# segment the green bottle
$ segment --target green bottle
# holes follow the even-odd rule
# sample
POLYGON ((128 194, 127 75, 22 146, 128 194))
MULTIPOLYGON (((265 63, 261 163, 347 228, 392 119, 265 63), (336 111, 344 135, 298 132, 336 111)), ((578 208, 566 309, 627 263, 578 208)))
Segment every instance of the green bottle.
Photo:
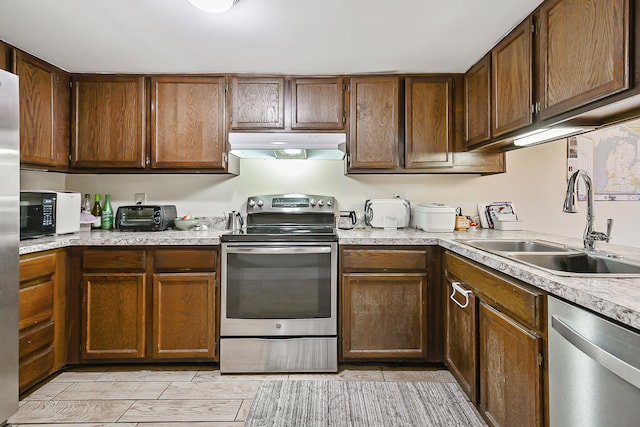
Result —
POLYGON ((111 230, 113 227, 113 211, 110 200, 110 195, 105 193, 105 200, 101 215, 101 228, 104 230, 111 230))
POLYGON ((94 229, 100 229, 101 227, 101 223, 102 207, 100 203, 100 196, 99 194, 95 194, 95 200, 93 208, 92 208, 91 213, 96 219, 93 224, 92 222, 91 228, 94 229))

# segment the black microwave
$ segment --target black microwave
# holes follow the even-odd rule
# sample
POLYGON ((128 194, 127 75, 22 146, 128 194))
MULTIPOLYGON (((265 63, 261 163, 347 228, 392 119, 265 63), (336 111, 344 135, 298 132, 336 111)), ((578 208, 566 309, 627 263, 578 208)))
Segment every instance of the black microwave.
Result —
POLYGON ((53 235, 56 231, 56 192, 44 192, 24 191, 20 193, 20 240, 47 235, 53 235))

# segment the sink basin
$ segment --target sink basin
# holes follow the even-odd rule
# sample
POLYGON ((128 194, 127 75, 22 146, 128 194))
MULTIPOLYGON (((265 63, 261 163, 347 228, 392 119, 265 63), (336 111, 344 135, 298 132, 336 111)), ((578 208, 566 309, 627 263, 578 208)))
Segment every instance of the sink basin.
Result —
POLYGON ((460 241, 476 248, 492 252, 526 252, 569 252, 570 250, 562 246, 536 240, 512 240, 502 239, 490 240, 478 239, 476 240, 460 240, 460 241))
POLYGON ((608 277, 640 277, 640 263, 628 262, 606 256, 595 255, 582 252, 574 252, 572 253, 557 253, 553 254, 535 253, 512 253, 503 255, 509 258, 544 269, 558 275, 571 276, 608 277))

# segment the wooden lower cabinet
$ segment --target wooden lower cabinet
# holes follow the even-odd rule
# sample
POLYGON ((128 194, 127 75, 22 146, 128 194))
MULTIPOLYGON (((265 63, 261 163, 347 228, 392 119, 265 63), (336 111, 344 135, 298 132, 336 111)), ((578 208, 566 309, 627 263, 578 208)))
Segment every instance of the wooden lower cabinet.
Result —
POLYGON ((544 389, 546 369, 544 365, 546 326, 546 295, 539 290, 447 251, 444 256, 445 284, 449 293, 447 308, 446 364, 485 420, 491 426, 545 426, 544 403, 544 389))
POLYGON ((107 274, 89 273, 83 275, 83 300, 82 339, 83 343, 82 356, 86 359, 127 358, 143 358, 145 354, 145 273, 113 273, 107 274))
POLYGON ((459 292, 454 292, 453 283, 450 278, 445 278, 448 298, 446 316, 446 342, 445 361, 451 372, 463 390, 474 404, 478 404, 478 387, 477 383, 478 361, 477 347, 478 333, 476 326, 477 312, 477 301, 472 292, 462 288, 463 295, 459 292))
POLYGON ((372 359, 407 359, 411 358, 424 359, 426 355, 426 297, 427 283, 426 274, 403 273, 399 274, 370 274, 356 273, 344 275, 342 283, 342 301, 343 307, 342 328, 343 358, 372 359))
POLYGON ((437 287, 429 286, 432 278, 435 255, 431 247, 343 246, 340 249, 341 278, 340 289, 340 360, 345 361, 442 361, 441 338, 436 332, 440 327, 438 296, 433 293, 437 287))
POLYGON ((215 273, 163 273, 154 275, 153 286, 153 358, 213 358, 215 354, 215 326, 216 322, 215 301, 215 273))
POLYGON ((539 357, 542 353, 542 339, 490 305, 481 302, 479 306, 479 325, 480 411, 491 426, 542 426, 542 405, 541 401, 542 371, 539 357))
POLYGON ((66 365, 65 319, 66 301, 66 253, 63 249, 23 256, 20 260, 19 323, 19 391, 22 393, 66 365))
POLYGON ((217 321, 217 248, 204 247, 126 248, 88 248, 78 251, 76 262, 82 266, 81 282, 82 288, 81 296, 76 296, 76 308, 82 313, 81 328, 76 334, 81 342, 81 348, 77 350, 78 363, 97 362, 115 362, 194 361, 216 361, 218 328, 217 321))

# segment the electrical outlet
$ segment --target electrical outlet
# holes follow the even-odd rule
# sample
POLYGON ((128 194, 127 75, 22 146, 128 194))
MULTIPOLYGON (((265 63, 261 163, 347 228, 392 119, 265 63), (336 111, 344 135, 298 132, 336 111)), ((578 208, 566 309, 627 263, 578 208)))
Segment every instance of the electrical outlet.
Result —
POLYGON ((146 193, 135 193, 134 200, 135 198, 135 204, 142 204, 142 205, 146 204, 146 197, 147 197, 146 193))
POLYGON ((394 192, 393 194, 393 198, 399 198, 403 199, 408 200, 407 193, 405 192, 394 192))

